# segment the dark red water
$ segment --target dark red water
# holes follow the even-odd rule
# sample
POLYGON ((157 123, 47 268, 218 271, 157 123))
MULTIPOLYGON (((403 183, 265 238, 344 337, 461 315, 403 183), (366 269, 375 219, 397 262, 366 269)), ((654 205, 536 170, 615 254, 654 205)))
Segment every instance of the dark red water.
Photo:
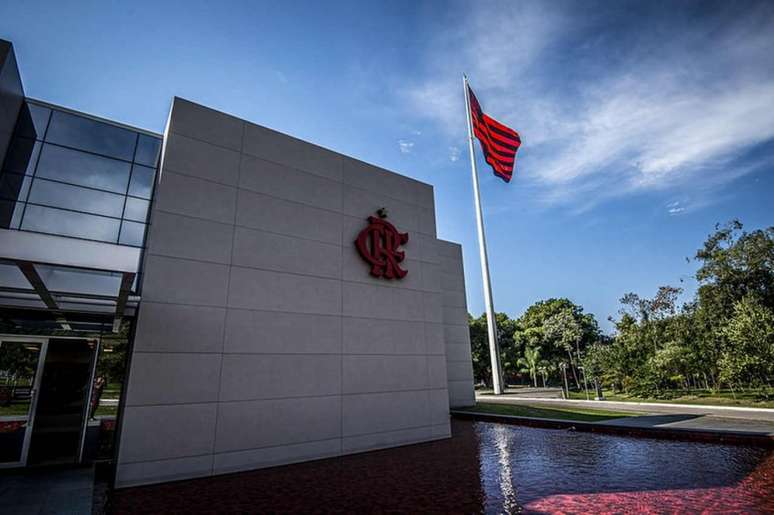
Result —
POLYGON ((453 421, 453 439, 345 457, 219 477, 122 490, 114 494, 111 503, 114 513, 272 513, 504 513, 521 511, 535 513, 774 513, 774 451, 755 447, 645 439, 522 427, 479 422, 453 421))

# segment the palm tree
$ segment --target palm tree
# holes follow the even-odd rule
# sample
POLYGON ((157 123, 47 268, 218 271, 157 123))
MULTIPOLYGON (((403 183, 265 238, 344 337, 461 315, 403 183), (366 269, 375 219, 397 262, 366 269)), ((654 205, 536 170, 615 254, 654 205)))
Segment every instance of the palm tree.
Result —
POLYGON ((550 369, 551 369, 551 363, 546 360, 542 360, 539 364, 537 371, 541 374, 543 388, 546 388, 546 384, 550 369))
POLYGON ((540 358, 540 352, 538 348, 530 347, 526 347, 524 351, 524 356, 518 359, 517 363, 522 366, 520 372, 529 372, 533 382, 533 386, 537 388, 537 371, 540 358))

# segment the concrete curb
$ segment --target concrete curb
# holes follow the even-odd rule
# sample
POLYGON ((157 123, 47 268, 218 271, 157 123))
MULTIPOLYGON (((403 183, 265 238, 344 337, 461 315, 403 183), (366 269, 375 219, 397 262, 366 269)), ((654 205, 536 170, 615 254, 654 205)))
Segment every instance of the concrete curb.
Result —
POLYGON ((618 401, 604 401, 573 399, 562 399, 535 397, 525 397, 521 396, 507 397, 496 397, 492 395, 477 395, 476 399, 482 402, 488 401, 497 402, 506 402, 510 399, 516 400, 548 402, 576 403, 580 405, 608 406, 609 407, 613 404, 617 404, 633 406, 654 407, 669 407, 699 409, 713 409, 732 411, 765 413, 769 414, 774 413, 774 409, 770 408, 761 408, 711 405, 703 404, 654 403, 644 402, 618 401))
POLYGON ((609 422, 586 422, 557 419, 548 419, 484 413, 473 411, 451 410, 451 415, 456 418, 470 420, 476 420, 551 429, 566 429, 573 428, 579 431, 595 432, 622 436, 645 437, 662 439, 696 441, 701 442, 760 446, 767 447, 774 447, 774 436, 765 434, 757 434, 735 431, 722 431, 698 429, 651 427, 635 427, 620 425, 609 422))

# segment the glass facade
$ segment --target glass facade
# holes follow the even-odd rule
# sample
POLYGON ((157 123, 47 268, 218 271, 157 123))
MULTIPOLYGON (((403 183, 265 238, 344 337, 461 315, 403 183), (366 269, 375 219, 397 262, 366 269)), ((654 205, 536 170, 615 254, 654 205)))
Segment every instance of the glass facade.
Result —
POLYGON ((23 106, 0 176, 0 227, 4 228, 60 235, 137 247, 143 246, 161 145, 160 138, 29 101, 23 106))

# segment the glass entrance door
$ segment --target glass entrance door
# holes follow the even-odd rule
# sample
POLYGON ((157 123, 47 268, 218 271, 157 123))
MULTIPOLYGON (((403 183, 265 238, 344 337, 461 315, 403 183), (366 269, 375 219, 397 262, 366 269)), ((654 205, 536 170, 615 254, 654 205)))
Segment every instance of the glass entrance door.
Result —
POLYGON ((0 337, 0 468, 24 466, 27 460, 35 413, 42 376, 42 370, 47 348, 47 341, 29 338, 11 337, 0 337))

